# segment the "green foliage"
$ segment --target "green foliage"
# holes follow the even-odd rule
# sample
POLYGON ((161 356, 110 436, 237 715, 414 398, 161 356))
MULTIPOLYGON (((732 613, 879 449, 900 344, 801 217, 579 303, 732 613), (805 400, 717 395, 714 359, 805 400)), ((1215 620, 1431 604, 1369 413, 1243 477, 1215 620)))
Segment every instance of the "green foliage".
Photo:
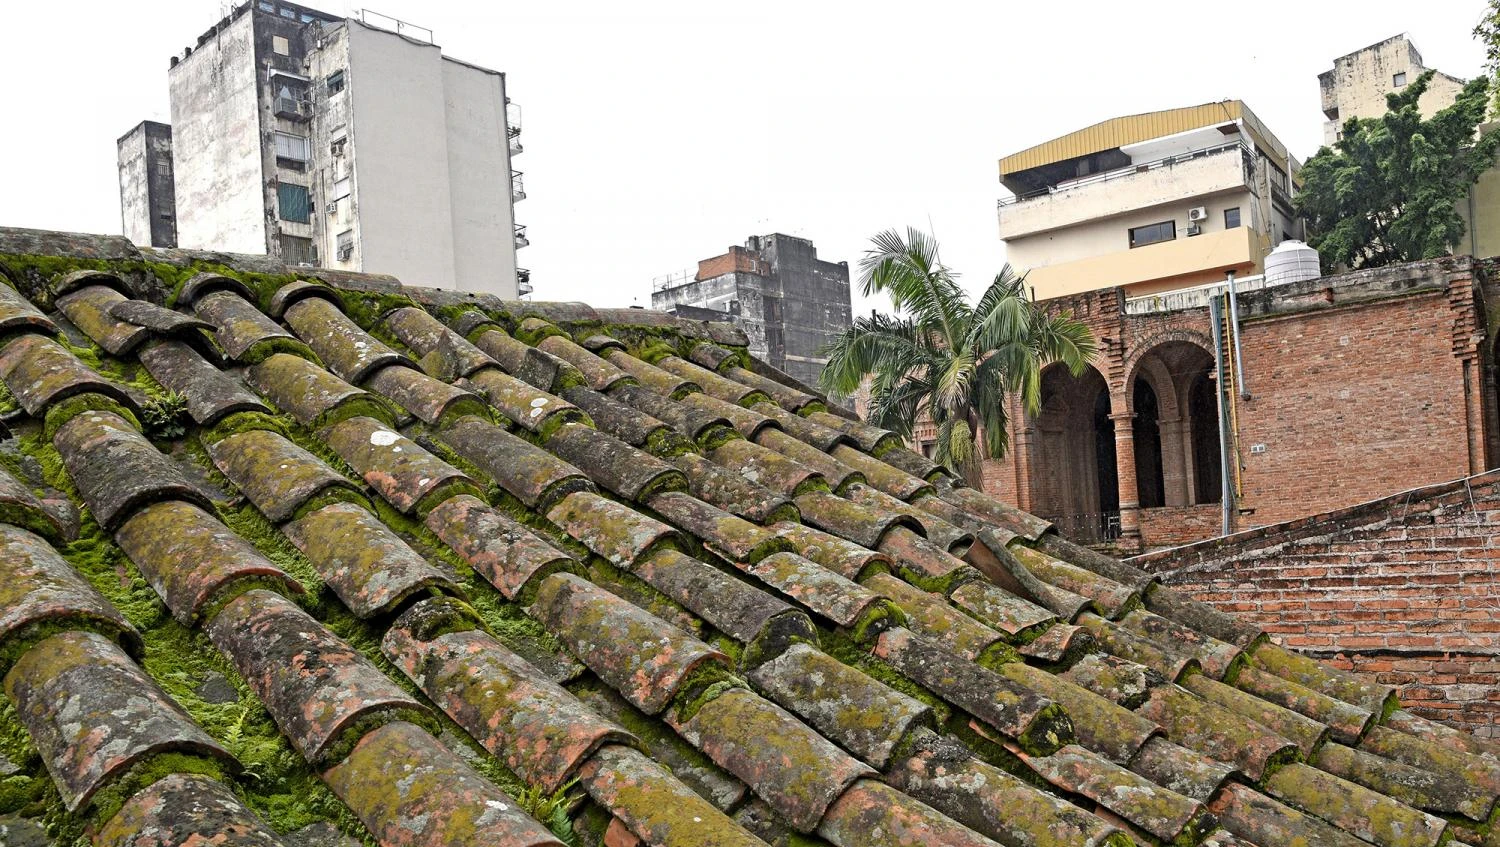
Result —
POLYGON ((954 273, 940 261, 937 242, 930 234, 909 228, 905 237, 891 229, 876 235, 860 264, 862 293, 887 292, 898 317, 877 313, 859 320, 821 351, 830 358, 819 383, 834 396, 849 396, 871 376, 869 418, 874 424, 910 438, 916 420, 925 415, 938 427, 934 460, 975 481, 982 459, 1003 457, 1009 446, 1008 397, 1017 395, 1031 414, 1039 413, 1041 369, 1054 362, 1064 363, 1074 374, 1080 374, 1096 350, 1091 332, 1067 311, 1050 316, 1025 295, 1024 279, 1006 265, 974 304, 969 302, 954 273))
POLYGON ((1486 70, 1492 81, 1493 97, 1490 113, 1492 117, 1500 117, 1500 0, 1489 0, 1480 22, 1473 31, 1474 36, 1479 40, 1486 50, 1486 70))
POLYGON ((577 844, 577 838, 569 812, 574 800, 570 795, 579 781, 575 778, 549 794, 542 791, 539 787, 529 786, 519 793, 515 799, 533 818, 541 822, 557 837, 570 847, 577 844))
POLYGON ((1490 81, 1482 77, 1467 84, 1453 105, 1424 120, 1417 103, 1430 84, 1434 72, 1429 71, 1401 90, 1387 95, 1388 113, 1373 119, 1352 118, 1343 125, 1342 138, 1331 148, 1323 148, 1302 168, 1303 187, 1296 200, 1297 210, 1307 220, 1310 245, 1318 249, 1325 267, 1367 268, 1446 255, 1465 235, 1465 224, 1456 207, 1482 173, 1494 165, 1500 145, 1500 132, 1476 138, 1476 128, 1485 116, 1490 81))
POLYGON ((153 440, 174 440, 184 436, 190 423, 188 416, 186 398, 178 392, 167 391, 145 404, 142 409, 142 422, 145 434, 153 440))

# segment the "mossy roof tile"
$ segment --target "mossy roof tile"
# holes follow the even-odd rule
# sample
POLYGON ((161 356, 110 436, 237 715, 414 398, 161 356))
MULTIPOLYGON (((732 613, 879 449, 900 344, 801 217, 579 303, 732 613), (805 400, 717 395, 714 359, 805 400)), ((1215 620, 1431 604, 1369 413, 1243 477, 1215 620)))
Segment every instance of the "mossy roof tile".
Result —
POLYGON ((208 500, 172 459, 164 455, 130 424, 113 412, 95 411, 77 415, 59 429, 53 440, 71 479, 99 524, 107 530, 115 529, 137 510, 150 503, 170 499, 192 502, 206 508, 213 508, 208 500))
POLYGON ((152 377, 165 388, 181 395, 185 400, 188 413, 200 426, 210 426, 227 416, 239 412, 268 412, 266 405, 235 378, 218 369, 190 346, 180 341, 165 339, 146 343, 139 352, 140 360, 152 377))
POLYGON ((55 302, 61 312, 99 346, 113 355, 126 355, 152 335, 151 330, 111 315, 111 307, 128 302, 128 298, 112 287, 105 285, 89 284, 57 297, 55 302))
POLYGON ((240 360, 259 346, 264 346, 280 341, 293 341, 296 337, 257 309, 248 297, 233 290, 215 290, 202 294, 192 302, 196 315, 216 326, 216 340, 233 359, 240 360))
POLYGON ((133 796, 94 834, 93 843, 99 847, 178 847, 191 844, 212 844, 216 847, 283 847, 284 842, 222 783, 209 777, 189 774, 172 774, 152 784, 133 796))
POLYGON ((288 538, 300 549, 327 584, 357 617, 367 618, 392 611, 410 597, 435 590, 460 597, 464 593, 449 575, 439 570, 415 551, 367 509, 354 503, 336 502, 314 510, 286 524, 283 530, 288 538))
POLYGON ((95 372, 54 339, 38 335, 25 335, 5 341, 0 353, 0 377, 28 415, 39 418, 56 403, 80 394, 91 393, 109 397, 134 412, 140 411, 135 398, 120 385, 95 372))
POLYGON ((49 621, 65 622, 77 629, 92 629, 115 636, 133 653, 140 654, 141 637, 119 611, 112 605, 41 537, 13 525, 0 523, 0 643, 35 630, 49 621))
POLYGON ((324 492, 341 490, 357 496, 357 491, 352 483, 315 456, 277 432, 256 428, 231 435, 209 446, 208 451, 217 468, 274 524, 290 520, 300 508, 324 492))

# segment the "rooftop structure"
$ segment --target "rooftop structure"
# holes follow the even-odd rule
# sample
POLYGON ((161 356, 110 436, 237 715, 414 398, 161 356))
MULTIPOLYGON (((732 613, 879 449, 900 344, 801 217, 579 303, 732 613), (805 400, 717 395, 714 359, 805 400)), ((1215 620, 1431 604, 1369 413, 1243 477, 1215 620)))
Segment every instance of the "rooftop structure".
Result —
POLYGON ((1302 234, 1291 205, 1298 162, 1242 101, 1234 100, 1109 119, 1000 159, 1000 182, 1013 196, 999 201, 999 232, 1011 264, 1029 272, 1028 280, 1039 300, 1119 285, 1134 294, 1156 293, 1221 280, 1227 271, 1258 273, 1268 252, 1281 241, 1302 234))
POLYGON ((123 239, 0 229, 0 370, 11 442, 0 454, 0 587, 8 755, 20 762, 3 795, 72 834, 91 821, 96 844, 291 845, 284 828, 321 820, 378 845, 560 845, 563 831, 583 844, 747 847, 796 839, 835 847, 1189 844, 1435 845, 1487 838, 1499 789, 1495 745, 1401 709, 1392 688, 1315 661, 1131 567, 1068 542, 1049 523, 974 490, 749 353, 742 330, 653 312, 518 301, 403 285, 391 277, 307 271, 260 257, 138 250, 123 239))

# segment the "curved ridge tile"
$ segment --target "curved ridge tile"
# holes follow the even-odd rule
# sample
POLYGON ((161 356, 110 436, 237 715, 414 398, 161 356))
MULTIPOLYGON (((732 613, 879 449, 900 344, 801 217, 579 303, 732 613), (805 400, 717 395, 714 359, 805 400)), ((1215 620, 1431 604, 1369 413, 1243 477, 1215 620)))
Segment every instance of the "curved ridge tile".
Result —
POLYGON ((112 531, 138 509, 153 502, 172 499, 186 501, 210 510, 213 506, 173 460, 163 454, 132 426, 116 414, 102 411, 79 413, 56 432, 53 441, 74 484, 95 518, 104 529, 112 531))
POLYGON ((764 842, 755 837, 681 782, 664 767, 634 749, 618 745, 608 745, 597 752, 580 770, 580 782, 593 800, 606 808, 636 836, 649 844, 664 847, 764 847, 764 842))
POLYGON ((255 293, 244 283, 239 280, 213 272, 199 272, 188 279, 179 289, 176 295, 175 304, 178 308, 191 308, 202 298, 216 291, 232 292, 248 301, 255 299, 255 293))
POLYGON ((49 336, 54 335, 58 332, 57 325, 18 291, 0 277, 0 334, 8 335, 16 333, 34 332, 49 336))
POLYGON ((632 572, 657 590, 679 603, 719 631, 748 646, 743 662, 751 666, 768 654, 775 655, 796 639, 816 643, 816 628, 804 613, 765 591, 734 578, 712 566, 672 549, 661 549, 634 564, 632 572))
POLYGON ((947 817, 931 807, 873 779, 860 779, 854 783, 830 806, 816 832, 838 847, 870 846, 877 847, 1000 847, 994 841, 947 817))
POLYGON ((269 591, 251 590, 230 601, 205 629, 216 647, 228 657, 264 703, 280 730, 309 762, 320 765, 336 748, 347 730, 358 725, 362 718, 383 715, 425 715, 427 709, 411 698, 364 657, 291 602, 269 591))
POLYGON ((546 513, 547 518, 591 551, 616 565, 629 570, 642 556, 667 543, 678 543, 681 539, 680 533, 668 525, 617 502, 590 491, 581 491, 569 495, 546 513))
POLYGON ((447 418, 467 414, 485 414, 487 408, 483 400, 474 394, 430 376, 419 370, 401 364, 380 368, 367 378, 364 383, 369 389, 394 403, 428 425, 436 425, 447 418))
POLYGON ((268 520, 279 524, 292 518, 302 506, 328 490, 342 491, 357 498, 363 498, 352 483, 309 452, 278 433, 267 430, 249 430, 231 435, 207 447, 209 455, 216 466, 255 506, 268 520))
POLYGON ((386 325, 401 343, 420 356, 423 370, 437 378, 448 381, 467 376, 480 368, 494 365, 492 358, 422 309, 414 307, 402 307, 385 316, 386 325))
POLYGON ((0 523, 5 523, 34 532, 52 542, 64 543, 65 530, 58 516, 29 488, 4 467, 0 467, 0 523))
POLYGON ((866 482, 863 474, 829 455, 799 440, 781 429, 764 429, 751 440, 814 470, 823 476, 834 491, 843 492, 846 488, 866 482))
POLYGON ((137 403, 121 386, 93 371, 54 339, 38 335, 25 335, 8 341, 0 351, 0 378, 30 416, 40 418, 54 403, 84 393, 96 393, 113 399, 134 413, 140 412, 137 403))
POLYGON ((527 814, 515 800, 480 775, 419 726, 399 721, 377 728, 361 738, 347 758, 324 773, 323 779, 385 847, 564 847, 563 843, 527 814))
POLYGON ((919 522, 905 515, 893 513, 883 513, 827 492, 808 492, 796 497, 795 501, 806 523, 871 549, 880 549, 881 541, 892 528, 903 527, 920 536, 924 531, 919 522))
POLYGON ((485 398, 509 420, 529 431, 539 433, 548 431, 559 422, 585 420, 584 414, 573 404, 508 374, 499 368, 491 367, 476 371, 456 384, 461 388, 473 390, 485 398))
POLYGON ((741 474, 746 480, 792 498, 806 492, 818 493, 820 489, 828 489, 828 481, 814 469, 754 442, 739 438, 732 438, 707 451, 708 458, 718 465, 741 474))
POLYGON ((463 591, 451 578, 428 562, 363 506, 350 503, 332 503, 285 524, 284 533, 301 550, 328 585, 357 617, 368 618, 394 610, 412 596, 433 589, 455 596, 463 597, 463 591))
POLYGON ((149 756, 173 751, 205 756, 237 768, 234 757, 193 723, 164 691, 112 641, 94 633, 74 631, 52 636, 24 653, 5 677, 6 694, 15 702, 18 717, 27 730, 70 811, 80 810, 115 776, 149 756))
POLYGON ((190 774, 172 774, 154 783, 132 796, 93 836, 95 847, 181 847, 198 844, 220 847, 283 847, 283 842, 223 784, 208 777, 190 774))
POLYGON ((689 493, 719 508, 762 525, 775 520, 798 520, 801 516, 790 499, 767 488, 751 482, 739 474, 715 464, 697 453, 685 452, 669 460, 688 477, 689 493))
POLYGON ((1022 761, 1050 783, 1066 791, 1089 798, 1164 843, 1179 843, 1179 839, 1196 840, 1196 834, 1212 828, 1213 818, 1203 819, 1204 810, 1201 802, 1153 784, 1147 779, 1076 745, 1069 745, 1045 757, 1030 756, 1022 752, 1018 754, 1022 761))

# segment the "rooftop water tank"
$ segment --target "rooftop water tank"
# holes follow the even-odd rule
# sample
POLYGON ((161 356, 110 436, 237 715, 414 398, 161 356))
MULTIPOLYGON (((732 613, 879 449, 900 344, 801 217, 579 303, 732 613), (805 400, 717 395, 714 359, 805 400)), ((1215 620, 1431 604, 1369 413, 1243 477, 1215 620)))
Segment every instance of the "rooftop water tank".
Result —
POLYGON ((1322 276, 1318 252, 1301 241, 1295 240, 1288 240, 1281 243, 1268 254, 1264 264, 1264 278, 1267 287, 1313 279, 1322 276))

